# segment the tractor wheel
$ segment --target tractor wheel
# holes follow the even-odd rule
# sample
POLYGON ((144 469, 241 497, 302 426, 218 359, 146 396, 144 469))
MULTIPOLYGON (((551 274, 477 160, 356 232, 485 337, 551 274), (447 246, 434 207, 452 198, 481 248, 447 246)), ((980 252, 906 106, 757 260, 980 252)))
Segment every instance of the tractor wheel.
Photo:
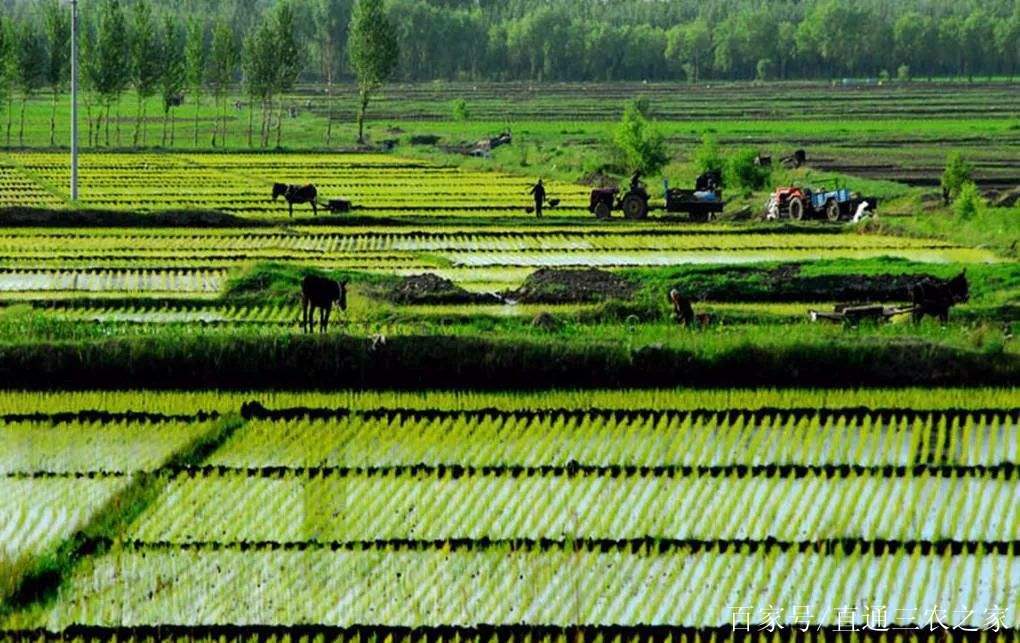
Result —
POLYGON ((829 201, 826 207, 826 216, 829 222, 839 222, 841 215, 840 207, 835 199, 829 201))
POLYGON ((610 206, 606 202, 601 202, 595 205, 594 212, 595 216, 599 219, 606 219, 610 218, 611 212, 610 206))
POLYGON ((621 208, 626 218, 634 220, 643 219, 647 216, 648 210, 648 206, 647 201, 637 194, 629 194, 622 200, 621 208))
POLYGON ((804 216, 804 202, 800 199, 792 199, 789 204, 789 218, 796 221, 801 221, 804 216))

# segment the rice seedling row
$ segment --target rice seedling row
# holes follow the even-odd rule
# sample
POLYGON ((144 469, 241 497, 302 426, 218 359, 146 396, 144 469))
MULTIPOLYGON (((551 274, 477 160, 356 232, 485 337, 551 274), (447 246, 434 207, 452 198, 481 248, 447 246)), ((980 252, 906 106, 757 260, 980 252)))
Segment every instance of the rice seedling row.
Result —
POLYGON ((796 408, 833 409, 873 408, 900 409, 906 414, 915 409, 1001 409, 1014 413, 1017 408, 1017 388, 978 388, 742 389, 659 389, 516 391, 512 392, 460 390, 398 391, 342 390, 326 392, 312 391, 226 391, 222 390, 180 391, 168 390, 22 391, 0 390, 0 414, 52 413, 100 410, 115 412, 141 411, 180 414, 217 411, 236 412, 244 402, 256 401, 271 408, 345 409, 351 411, 386 409, 403 410, 409 414, 436 410, 472 412, 496 409, 512 413, 604 410, 675 411, 709 409, 717 411, 796 408))
POLYGON ((966 541, 1020 540, 1020 517, 1015 499, 1020 485, 1016 477, 929 476, 890 478, 880 475, 852 475, 845 478, 812 475, 784 478, 725 476, 529 476, 376 476, 255 478, 229 474, 200 477, 183 476, 170 482, 159 500, 129 529, 128 538, 174 542, 195 540, 216 542, 405 539, 440 541, 448 539, 639 538, 807 541, 834 538, 953 540, 966 541))
POLYGON ((538 466, 542 465, 717 466, 740 464, 903 466, 930 463, 969 465, 992 465, 1004 462, 1020 463, 1020 446, 1017 418, 1002 415, 900 419, 893 413, 884 421, 870 414, 848 420, 840 411, 821 419, 819 415, 772 412, 756 417, 742 414, 732 418, 711 414, 597 414, 588 412, 577 414, 460 414, 431 418, 390 410, 382 418, 364 413, 337 420, 255 421, 212 457, 209 463, 237 467, 334 465, 352 467, 384 465, 538 466))
MULTIPOLYGON (((118 547, 84 565, 59 592, 53 608, 47 612, 12 615, 4 624, 7 628, 59 628, 74 624, 112 627, 154 625, 167 621, 179 625, 252 624, 256 623, 346 625, 383 622, 394 626, 505 624, 567 625, 630 625, 679 624, 693 628, 732 625, 732 605, 754 605, 762 595, 776 605, 816 605, 816 623, 836 625, 838 609, 858 605, 858 597, 867 596, 888 607, 892 624, 917 623, 919 611, 939 605, 974 611, 962 619, 977 628, 991 607, 1016 604, 1015 590, 1006 579, 1020 575, 1020 560, 1014 554, 941 556, 901 552, 887 556, 859 553, 808 554, 800 552, 719 550, 688 553, 553 551, 516 552, 508 548, 479 551, 142 551, 118 547)), ((863 624, 864 614, 858 610, 854 619, 863 624)))

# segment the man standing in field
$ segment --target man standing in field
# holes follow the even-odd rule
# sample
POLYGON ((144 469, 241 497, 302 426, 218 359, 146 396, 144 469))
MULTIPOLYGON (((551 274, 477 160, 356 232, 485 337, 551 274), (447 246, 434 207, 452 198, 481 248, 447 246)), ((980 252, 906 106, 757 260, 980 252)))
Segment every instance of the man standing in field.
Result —
POLYGON ((536 216, 540 218, 542 217, 542 208, 546 197, 546 193, 542 179, 539 179, 530 192, 534 197, 535 209, 536 216))

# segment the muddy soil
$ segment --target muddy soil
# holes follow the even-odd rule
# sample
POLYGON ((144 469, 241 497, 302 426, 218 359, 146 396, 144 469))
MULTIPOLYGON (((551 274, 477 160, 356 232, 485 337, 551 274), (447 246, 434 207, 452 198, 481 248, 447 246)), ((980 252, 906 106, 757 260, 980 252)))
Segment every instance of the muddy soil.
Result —
POLYGON ((502 299, 497 295, 490 293, 476 293, 468 291, 451 281, 432 273, 426 273, 404 277, 386 293, 386 298, 395 303, 402 304, 493 304, 502 303, 502 299))
POLYGON ((519 289, 506 293, 506 298, 523 303, 582 303, 604 301, 610 299, 630 299, 636 291, 636 285, 623 277, 607 271, 596 269, 563 269, 543 268, 531 274, 519 289))

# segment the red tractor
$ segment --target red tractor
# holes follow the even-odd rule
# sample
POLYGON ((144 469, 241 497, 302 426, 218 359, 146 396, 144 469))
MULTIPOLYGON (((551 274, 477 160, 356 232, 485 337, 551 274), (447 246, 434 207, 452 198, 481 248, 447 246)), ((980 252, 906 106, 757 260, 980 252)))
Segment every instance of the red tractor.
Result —
POLYGON ((838 187, 832 190, 816 190, 794 186, 777 188, 772 194, 766 206, 766 219, 777 219, 785 216, 792 220, 799 221, 809 218, 824 218, 831 222, 852 217, 867 209, 874 211, 877 207, 877 198, 864 198, 852 193, 845 187, 838 187))

